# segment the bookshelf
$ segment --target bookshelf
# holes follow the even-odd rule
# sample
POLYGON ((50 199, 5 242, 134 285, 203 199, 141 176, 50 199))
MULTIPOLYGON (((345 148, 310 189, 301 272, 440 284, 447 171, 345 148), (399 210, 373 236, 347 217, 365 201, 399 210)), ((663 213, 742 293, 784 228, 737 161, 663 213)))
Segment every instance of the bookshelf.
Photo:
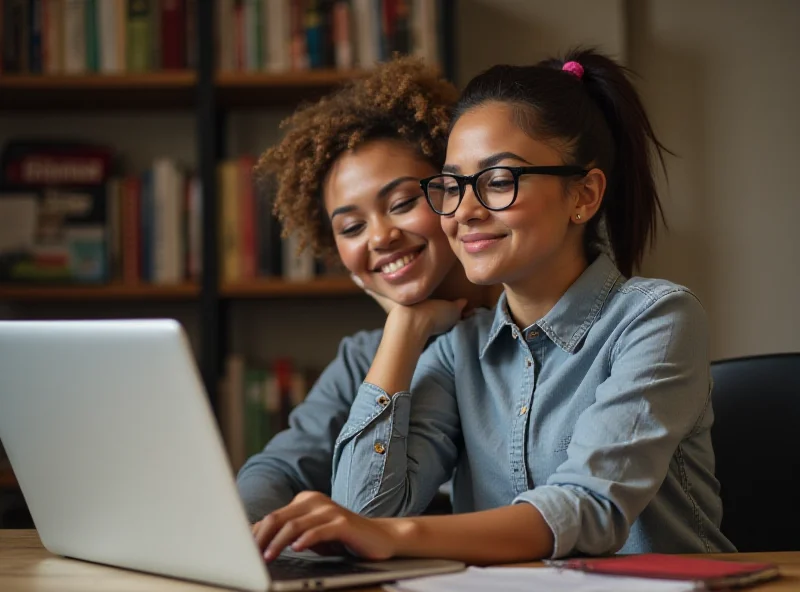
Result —
POLYGON ((350 278, 346 277, 322 277, 309 281, 288 281, 273 279, 260 279, 221 286, 221 296, 232 299, 274 298, 281 297, 320 297, 351 296, 363 294, 350 278))
MULTIPOLYGON (((27 285, 13 286, 0 284, 0 301, 15 302, 39 302, 66 303, 72 301, 147 301, 196 300, 200 295, 200 285, 193 283, 185 283, 170 285, 155 285, 147 284, 129 285, 117 283, 92 286, 75 285, 71 286, 33 286, 27 285)), ((297 297, 302 298, 338 296, 352 296, 362 294, 361 290, 347 277, 332 277, 319 278, 307 281, 293 281, 276 278, 259 278, 220 286, 220 296, 229 299, 244 299, 297 297)))
MULTIPOLYGON (((42 115, 68 116, 73 112, 92 116, 112 111, 115 116, 161 116, 164 111, 177 118, 189 116, 194 133, 194 167, 202 187, 201 246, 202 272, 199 281, 174 284, 124 283, 55 286, 0 284, 0 304, 42 304, 49 310, 86 301, 98 309, 119 302, 132 307, 164 302, 195 307, 199 322, 198 364, 212 407, 218 415, 218 389, 229 344, 232 303, 300 299, 337 299, 367 298, 348 277, 323 276, 307 281, 261 278, 222 283, 223 262, 220 256, 220 209, 217 173, 220 163, 238 154, 229 154, 229 117, 235 110, 287 111, 302 102, 314 100, 344 82, 364 75, 368 70, 357 66, 337 70, 328 66, 298 69, 244 71, 221 68, 217 45, 213 41, 220 32, 220 21, 215 13, 221 4, 214 0, 187 0, 186 6, 195 6, 194 30, 186 54, 187 67, 114 74, 95 72, 68 74, 29 74, 0 72, 0 114, 8 119, 36 118, 42 115)), ((455 0, 429 0, 437 6, 439 21, 437 39, 441 70, 453 79, 455 0)), ((11 474, 0 467, 0 485, 12 486, 16 482, 11 474)))
MULTIPOLYGON (((138 74, 30 75, 0 74, 0 111, 50 111, 58 109, 81 111, 93 111, 99 109, 134 109, 138 110, 191 109, 195 103, 198 77, 195 71, 164 71, 138 74)), ((226 108, 260 108, 290 107, 302 101, 313 100, 332 90, 336 85, 365 74, 364 70, 319 69, 315 70, 279 73, 215 73, 213 86, 220 106, 226 108)))
POLYGON ((362 70, 319 69, 306 71, 277 73, 221 72, 215 77, 214 84, 220 105, 228 109, 239 108, 252 108, 279 107, 298 104, 299 102, 313 100, 325 94, 341 83, 365 74, 362 70))
POLYGON ((0 301, 21 302, 54 302, 118 300, 181 300, 196 299, 199 295, 200 289, 198 285, 189 283, 172 285, 152 285, 146 284, 134 285, 116 284, 112 283, 94 286, 34 286, 22 285, 18 286, 0 285, 0 301))
POLYGON ((159 109, 191 106, 197 77, 194 71, 164 71, 158 72, 121 74, 117 75, 95 74, 69 75, 65 74, 50 75, 0 74, 0 111, 29 111, 63 109, 83 111, 91 111, 101 108, 112 108, 159 109))

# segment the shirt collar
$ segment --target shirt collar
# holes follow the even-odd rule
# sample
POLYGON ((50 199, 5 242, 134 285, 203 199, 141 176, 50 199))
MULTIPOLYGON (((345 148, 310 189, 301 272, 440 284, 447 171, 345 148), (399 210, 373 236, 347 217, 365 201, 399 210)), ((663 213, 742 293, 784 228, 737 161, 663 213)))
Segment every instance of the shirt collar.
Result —
MULTIPOLYGON (((613 287, 621 275, 612 261, 606 254, 600 254, 568 289, 551 310, 535 324, 557 345, 568 353, 573 353, 600 313, 613 287)), ((508 311, 506 295, 502 293, 496 306, 494 319, 486 340, 480 352, 481 359, 504 328, 508 325, 513 332, 518 330, 508 311)))

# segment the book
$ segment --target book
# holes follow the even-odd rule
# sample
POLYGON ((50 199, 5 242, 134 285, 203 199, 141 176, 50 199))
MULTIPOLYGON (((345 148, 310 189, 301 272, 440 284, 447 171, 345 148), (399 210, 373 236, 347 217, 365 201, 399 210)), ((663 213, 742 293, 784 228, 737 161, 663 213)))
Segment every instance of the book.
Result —
POLYGON ((4 147, 0 167, 0 281, 97 283, 108 280, 107 185, 113 155, 107 147, 74 142, 14 141, 4 147))
POLYGON ((666 580, 679 580, 700 583, 707 589, 714 590, 753 585, 776 578, 780 575, 778 567, 770 563, 740 562, 652 553, 604 558, 579 558, 549 562, 549 564, 564 569, 570 569, 604 575, 625 576, 666 580))

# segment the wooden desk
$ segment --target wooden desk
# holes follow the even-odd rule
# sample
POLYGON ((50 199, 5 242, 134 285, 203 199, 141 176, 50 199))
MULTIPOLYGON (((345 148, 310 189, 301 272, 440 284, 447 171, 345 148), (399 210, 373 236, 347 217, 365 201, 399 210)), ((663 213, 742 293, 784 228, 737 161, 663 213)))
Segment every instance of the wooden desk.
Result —
MULTIPOLYGON (((142 592, 155 590, 167 592, 204 592, 223 589, 165 578, 54 556, 43 548, 35 531, 29 530, 0 530, 0 589, 4 592, 86 592, 115 590, 129 592, 142 592)), ((781 553, 732 554, 709 556, 732 560, 772 562, 779 565, 783 575, 781 579, 748 589, 759 592, 800 591, 800 552, 781 553)), ((359 588, 357 592, 379 592, 381 587, 359 588)))

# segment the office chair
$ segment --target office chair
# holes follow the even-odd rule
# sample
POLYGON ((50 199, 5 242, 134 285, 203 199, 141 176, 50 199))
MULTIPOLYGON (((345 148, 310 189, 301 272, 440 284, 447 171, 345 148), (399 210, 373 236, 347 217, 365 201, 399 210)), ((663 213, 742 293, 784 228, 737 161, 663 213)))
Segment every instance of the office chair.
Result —
POLYGON ((715 420, 711 433, 716 459, 716 474, 721 484, 721 495, 723 506, 722 531, 740 552, 800 550, 800 353, 787 353, 722 360, 712 363, 711 370, 714 382, 712 397, 715 420))

